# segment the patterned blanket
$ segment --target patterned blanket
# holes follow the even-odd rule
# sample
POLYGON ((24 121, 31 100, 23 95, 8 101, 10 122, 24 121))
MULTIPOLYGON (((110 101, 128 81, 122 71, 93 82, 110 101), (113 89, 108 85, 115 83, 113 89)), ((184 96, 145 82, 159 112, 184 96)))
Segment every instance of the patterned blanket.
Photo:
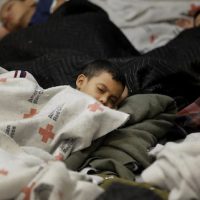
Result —
MULTIPOLYGON (((1 113, 0 120, 0 176, 2 176, 0 183, 0 199, 14 198, 22 191, 18 199, 38 199, 36 193, 43 192, 50 197, 47 199, 80 199, 74 198, 73 187, 83 178, 79 175, 69 175, 73 172, 68 172, 63 163, 59 162, 64 160, 73 152, 89 146, 92 140, 96 139, 104 135, 117 128, 126 122, 129 116, 128 114, 107 108, 91 97, 69 86, 62 86, 46 89, 41 88, 35 80, 32 75, 24 71, 18 71, 6 72, 1 68, 0 81, 0 91, 1 95, 0 104, 0 109, 1 113), (66 194, 66 190, 68 183, 72 187, 66 194), (9 191, 12 186, 12 192, 9 191), (79 178, 73 178, 74 176, 79 178), (33 193, 29 193, 33 190, 33 193)), ((101 190, 94 187, 93 196, 86 192, 89 197, 84 199, 93 199, 101 190)), ((79 188, 84 191, 83 187, 79 188)), ((39 198, 44 200, 44 197, 39 198)))

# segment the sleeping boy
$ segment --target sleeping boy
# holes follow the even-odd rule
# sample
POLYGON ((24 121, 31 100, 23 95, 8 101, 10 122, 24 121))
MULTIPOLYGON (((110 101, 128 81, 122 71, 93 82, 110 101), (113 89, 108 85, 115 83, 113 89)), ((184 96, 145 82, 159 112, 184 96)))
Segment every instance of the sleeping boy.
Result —
POLYGON ((9 33, 18 29, 27 27, 31 25, 42 23, 46 21, 52 12, 53 12, 67 0, 6 0, 2 5, 0 11, 0 19, 2 23, 2 25, 0 28, 0 38, 2 38, 9 33))
POLYGON ((119 103, 125 98, 126 98, 128 94, 127 89, 125 86, 126 83, 125 78, 121 71, 118 68, 108 61, 104 60, 97 60, 90 63, 86 66, 78 77, 77 76, 76 85, 77 89, 93 97, 103 104, 104 105, 111 108, 116 108, 119 103))
MULTIPOLYGON (((32 75, 24 71, 19 70, 8 72, 1 68, 0 81, 0 91, 2 95, 0 99, 0 110, 2 115, 0 117, 0 168, 5 169, 6 172, 5 181, 18 191, 11 194, 4 190, 4 193, 0 192, 0 199, 26 198, 24 190, 29 184, 34 186, 31 194, 34 199, 38 199, 36 189, 46 186, 54 187, 52 190, 51 199, 59 199, 60 190, 64 199, 74 199, 67 195, 64 189, 66 185, 75 190, 75 193, 80 192, 75 181, 79 176, 74 173, 70 176, 65 168, 65 165, 57 161, 64 161, 72 153, 83 149, 91 145, 92 141, 104 136, 124 124, 129 118, 130 115, 107 107, 114 108, 124 89, 124 79, 122 74, 110 62, 99 60, 87 64, 83 71, 77 78, 77 87, 81 92, 66 85, 44 89, 39 86, 37 82, 32 75), (92 96, 106 106, 102 105, 93 98, 82 93, 83 92, 92 96), (71 183, 66 182, 68 179, 74 181, 71 183)), ((80 174, 82 183, 84 174, 80 174)), ((94 186, 90 186, 94 189, 94 186)))
MULTIPOLYGON (((103 60, 105 61, 96 61, 92 63, 87 66, 83 73, 78 76, 76 83, 79 90, 89 94, 98 100, 103 104, 113 109, 119 103, 123 91, 125 87, 125 80, 116 68, 110 62, 103 60)), ((2 33, 0 29, 0 38, 4 36, 10 32, 35 24, 45 22, 48 18, 51 12, 54 11, 67 0, 38 0, 36 4, 36 0, 7 0, 2 6, 0 10, 0 18, 3 23, 2 33)))
POLYGON ((92 140, 100 137, 119 127, 128 120, 129 115, 111 108, 116 108, 124 90, 125 82, 123 75, 113 64, 108 61, 102 60, 96 60, 86 65, 76 81, 77 89, 71 87, 66 85, 42 89, 31 74, 24 71, 19 70, 8 72, 1 69, 0 80, 0 92, 5 97, 0 99, 0 109, 3 114, 0 118, 1 122, 0 129, 12 138, 20 145, 35 146, 43 149, 49 152, 55 152, 56 156, 60 152, 67 157, 71 150, 76 151, 89 146, 92 140), (65 145, 74 149, 64 152, 62 151, 65 145), (61 145, 56 151, 58 144, 61 145))
MULTIPOLYGON (((128 91, 126 87, 126 81, 124 76, 120 69, 109 61, 105 60, 95 60, 88 63, 83 66, 81 71, 77 77, 75 82, 75 86, 78 90, 91 96, 97 100, 102 104, 110 108, 117 108, 117 107, 121 101, 122 102, 128 95, 128 91)), ((21 75, 19 75, 19 78, 26 78, 26 72, 22 71, 23 72, 25 72, 21 75)), ((14 75, 15 78, 18 78, 18 75, 14 75)), ((17 70, 16 72, 18 74, 19 74, 17 70)), ((1 80, 0 78, 0 82, 1 84, 1 80)), ((2 67, 1 70, 3 69, 2 67)))

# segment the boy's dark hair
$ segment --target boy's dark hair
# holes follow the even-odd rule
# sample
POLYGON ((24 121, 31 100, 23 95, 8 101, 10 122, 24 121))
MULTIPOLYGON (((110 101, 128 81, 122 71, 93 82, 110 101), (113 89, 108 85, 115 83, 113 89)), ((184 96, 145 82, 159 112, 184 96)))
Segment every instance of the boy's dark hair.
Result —
POLYGON ((125 77, 119 68, 120 67, 115 66, 114 64, 107 60, 96 60, 84 65, 83 69, 81 73, 85 75, 89 79, 95 76, 97 76, 102 72, 107 72, 112 75, 112 76, 114 80, 120 82, 124 87, 126 84, 126 82, 125 77))

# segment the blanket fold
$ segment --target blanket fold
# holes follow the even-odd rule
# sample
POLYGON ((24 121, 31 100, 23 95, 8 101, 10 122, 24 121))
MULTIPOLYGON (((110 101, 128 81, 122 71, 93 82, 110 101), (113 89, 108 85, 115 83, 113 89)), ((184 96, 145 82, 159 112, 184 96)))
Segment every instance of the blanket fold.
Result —
POLYGON ((70 156, 66 162, 67 166, 75 170, 83 168, 89 165, 91 167, 96 169, 100 173, 104 172, 107 173, 114 173, 121 177, 133 180, 136 172, 147 167, 152 162, 148 154, 148 150, 155 146, 159 139, 165 136, 168 131, 173 125, 175 117, 176 107, 175 102, 169 97, 163 95, 151 94, 145 95, 136 95, 129 97, 121 107, 120 110, 127 112, 131 115, 130 119, 127 123, 127 125, 117 130, 112 132, 105 137, 97 141, 89 148, 80 152, 75 153, 70 156))
POLYGON ((103 136, 113 130, 117 128, 126 122, 129 116, 128 114, 103 106, 92 97, 68 86, 59 86, 47 89, 40 87, 32 75, 25 71, 14 71, 0 74, 0 93, 4 97, 0 99, 0 108, 1 112, 0 121, 0 130, 1 130, 15 140, 20 146, 32 146, 40 148, 52 153, 56 152, 55 157, 59 156, 65 159, 70 153, 90 146, 92 140, 96 139, 103 136))
POLYGON ((126 113, 105 107, 95 99, 88 95, 68 86, 60 86, 47 89, 40 87, 32 75, 25 71, 20 70, 8 72, 4 69, 0 68, 0 92, 2 96, 0 100, 0 111, 1 109, 0 123, 0 199, 28 199, 32 200, 39 199, 47 199, 51 200, 60 199, 79 200, 83 199, 94 200, 103 190, 92 182, 91 177, 85 176, 77 172, 72 172, 66 168, 62 161, 66 159, 71 153, 90 146, 92 141, 103 136, 116 129, 127 121, 130 116, 126 113))
POLYGON ((156 161, 146 169, 142 172, 142 177, 144 181, 150 183, 155 186, 169 191, 169 200, 183 200, 200 199, 200 187, 199 189, 200 183, 200 175, 199 170, 200 162, 200 158, 199 154, 200 150, 199 139, 199 133, 193 133, 194 138, 186 138, 184 142, 180 143, 176 143, 170 142, 165 145, 161 150, 156 153, 156 161))

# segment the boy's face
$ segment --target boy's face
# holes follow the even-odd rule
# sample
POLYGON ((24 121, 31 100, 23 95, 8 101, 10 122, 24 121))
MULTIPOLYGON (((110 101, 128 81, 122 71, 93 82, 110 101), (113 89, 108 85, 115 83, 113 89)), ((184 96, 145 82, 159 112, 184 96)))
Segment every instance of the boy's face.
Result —
POLYGON ((110 108, 115 108, 117 105, 118 101, 120 98, 124 90, 124 86, 119 82, 113 79, 111 74, 110 74, 106 72, 103 72, 99 74, 101 75, 95 76, 89 79, 83 74, 79 75, 76 82, 76 85, 79 90, 93 97, 103 104, 104 105, 110 108))
POLYGON ((24 16, 28 10, 29 8, 27 2, 27 0, 7 0, 2 6, 0 10, 0 18, 2 22, 5 27, 6 28, 10 31, 12 31, 20 27, 24 16))

